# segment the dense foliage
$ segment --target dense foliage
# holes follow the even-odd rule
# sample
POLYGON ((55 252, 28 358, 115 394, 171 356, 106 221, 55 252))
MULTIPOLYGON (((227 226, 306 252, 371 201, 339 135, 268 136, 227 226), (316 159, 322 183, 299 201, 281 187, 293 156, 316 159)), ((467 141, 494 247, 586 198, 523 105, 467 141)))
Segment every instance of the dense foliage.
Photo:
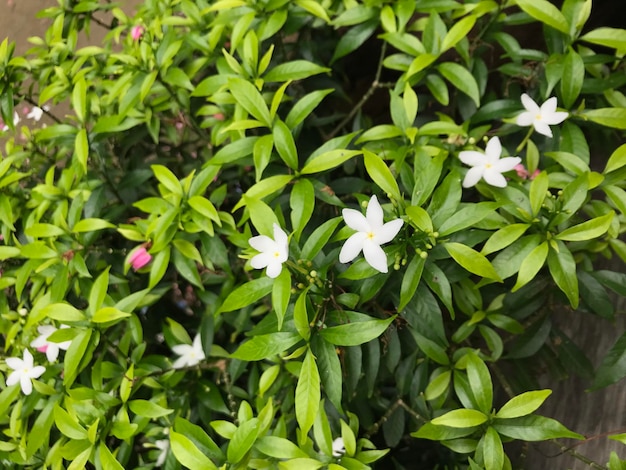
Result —
MULTIPOLYGON (((625 261, 626 169, 625 29, 585 27, 592 10, 592 0, 565 0, 560 8, 545 0, 147 0, 133 18, 111 3, 92 0, 60 0, 41 13, 52 25, 25 56, 17 56, 7 39, 0 46, 0 111, 6 124, 0 171, 0 339, 6 357, 0 361, 0 459, 3 468, 329 469, 406 468, 511 469, 517 457, 506 443, 584 437, 536 411, 551 394, 536 385, 536 372, 553 366, 588 379, 590 387, 601 388, 626 377, 626 335, 618 341, 597 371, 575 341, 553 325, 552 316, 559 308, 610 319, 615 315, 610 293, 626 294, 626 274, 596 268, 600 259, 618 257, 625 261), (103 43, 79 46, 79 38, 102 26, 109 29, 103 43)), ((614 453, 608 468, 626 468, 614 453)))

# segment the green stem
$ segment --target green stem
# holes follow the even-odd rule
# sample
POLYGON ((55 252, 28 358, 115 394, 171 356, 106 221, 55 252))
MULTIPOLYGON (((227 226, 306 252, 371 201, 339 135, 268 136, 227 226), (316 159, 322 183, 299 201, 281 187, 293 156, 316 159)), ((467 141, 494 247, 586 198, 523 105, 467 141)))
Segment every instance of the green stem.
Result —
POLYGON ((516 152, 521 152, 522 150, 526 145, 532 134, 534 130, 534 127, 530 126, 529 130, 525 137, 517 148, 516 147, 516 152))

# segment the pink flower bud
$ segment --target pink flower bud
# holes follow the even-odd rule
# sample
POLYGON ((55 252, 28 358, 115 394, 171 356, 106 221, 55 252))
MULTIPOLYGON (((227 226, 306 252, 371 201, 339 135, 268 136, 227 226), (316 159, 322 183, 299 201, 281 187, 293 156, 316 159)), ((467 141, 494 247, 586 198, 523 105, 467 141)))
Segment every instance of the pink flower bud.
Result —
POLYGON ((138 41, 141 37, 143 34, 145 30, 143 26, 139 25, 136 25, 132 27, 131 32, 131 37, 134 41, 138 41))
POLYGON ((147 265, 151 261, 152 257, 143 246, 141 246, 131 253, 130 258, 129 256, 129 261, 133 269, 136 271, 147 265))
POLYGON ((44 353, 46 353, 46 352, 48 348, 48 344, 46 344, 42 346, 36 348, 37 351, 44 353))
POLYGON ((517 173, 518 176, 523 179, 527 179, 529 175, 529 174, 527 170, 524 165, 520 163, 514 167, 514 169, 517 173))
POLYGON ((217 113, 213 115, 213 119, 214 118, 219 121, 223 121, 225 118, 224 114, 222 113, 217 113))
POLYGON ((533 175, 530 175, 530 180, 534 180, 540 173, 540 171, 541 170, 537 169, 531 174, 533 175))

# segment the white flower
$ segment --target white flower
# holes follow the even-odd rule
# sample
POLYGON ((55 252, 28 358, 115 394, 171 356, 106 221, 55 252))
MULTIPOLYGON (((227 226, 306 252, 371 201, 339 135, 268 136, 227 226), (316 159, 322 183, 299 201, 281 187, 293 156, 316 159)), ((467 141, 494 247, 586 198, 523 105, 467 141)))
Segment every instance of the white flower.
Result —
POLYGON ((548 137, 552 137, 552 132, 549 126, 561 123, 568 117, 568 112, 556 112, 557 102, 556 97, 551 97, 539 107, 535 101, 528 95, 524 93, 521 97, 522 104, 526 110, 517 116, 516 122, 518 126, 533 126, 536 131, 548 137))
POLYGON ((48 106, 43 106, 43 109, 37 106, 34 106, 26 116, 27 119, 31 119, 37 122, 40 121, 43 115, 44 111, 48 111, 48 106))
POLYGON ((164 464, 169 450, 170 444, 168 439, 164 439, 155 441, 155 445, 160 451, 156 462, 155 467, 159 468, 164 464))
POLYGON ((345 449, 344 442, 342 437, 337 437, 332 443, 332 453, 333 457, 340 457, 345 453, 345 449))
POLYGON ((183 344, 173 346, 174 353, 180 356, 174 363, 172 367, 177 368, 191 367, 196 365, 206 358, 202 347, 200 335, 198 333, 193 340, 193 345, 183 344))
POLYGON ((493 137, 488 142, 484 153, 477 151, 464 151, 460 152, 459 157, 462 162, 473 167, 468 171, 463 182, 463 187, 470 187, 476 185, 482 177, 490 185, 498 187, 505 187, 507 182, 502 173, 512 170, 521 162, 521 158, 517 157, 507 157, 500 159, 502 148, 500 141, 497 137, 493 137))
MULTIPOLYGON (((35 348, 40 352, 45 352, 49 362, 55 362, 57 359, 59 354, 59 350, 67 350, 71 344, 71 340, 58 343, 48 341, 48 337, 52 334, 57 331, 57 328, 51 325, 40 325, 37 329, 40 334, 37 338, 30 343, 30 346, 35 348)), ((62 330, 69 327, 66 325, 61 325, 62 330)))
MULTIPOLYGON (((15 126, 20 122, 20 118, 17 112, 14 111, 13 120, 13 125, 15 126)), ((9 128, 9 126, 5 124, 2 129, 2 131, 7 131, 9 128)))
POLYGON ((373 195, 368 204, 365 217, 360 211, 352 209, 343 209, 342 213, 345 223, 351 228, 358 231, 347 239, 342 248, 339 257, 340 262, 345 263, 355 259, 362 250, 368 264, 379 271, 384 273, 388 272, 387 263, 387 256, 380 246, 391 241, 398 234, 404 222, 401 218, 383 224, 383 211, 375 195, 373 195))
POLYGON ((19 382, 22 390, 25 395, 30 395, 32 391, 32 384, 31 380, 39 377, 47 370, 42 366, 34 366, 33 357, 29 350, 25 348, 23 355, 23 359, 16 357, 12 357, 6 358, 6 363, 10 368, 14 370, 8 377, 6 381, 6 386, 11 386, 16 384, 19 382))
POLYGON ((266 274, 271 278, 276 278, 280 273, 282 269, 282 265, 288 258, 288 238, 286 233, 282 230, 280 226, 274 223, 273 226, 274 236, 274 240, 264 235, 255 236, 249 239, 249 244, 255 249, 262 252, 252 258, 250 262, 253 268, 260 269, 267 267, 266 274))

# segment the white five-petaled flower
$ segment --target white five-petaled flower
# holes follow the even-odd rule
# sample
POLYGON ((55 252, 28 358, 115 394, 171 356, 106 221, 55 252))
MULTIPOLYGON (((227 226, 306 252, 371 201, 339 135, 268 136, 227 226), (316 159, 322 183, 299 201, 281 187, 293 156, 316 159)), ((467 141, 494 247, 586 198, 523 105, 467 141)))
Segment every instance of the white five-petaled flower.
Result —
POLYGON ((368 264, 379 271, 384 273, 388 272, 387 263, 387 256, 380 246, 391 241, 398 234, 404 222, 401 218, 383 224, 383 211, 375 195, 373 195, 368 204, 365 217, 360 211, 352 209, 343 209, 342 214, 346 224, 357 232, 349 237, 344 244, 339 255, 340 262, 345 263, 354 260, 362 250, 368 264))
MULTIPOLYGON (((71 344, 71 340, 58 343, 54 342, 48 341, 48 337, 52 334, 57 331, 57 328, 52 325, 42 325, 37 328, 40 335, 30 343, 30 346, 35 348, 40 352, 45 352, 49 362, 55 362, 57 359, 59 354, 59 350, 67 350, 71 344)), ((69 327, 66 325, 61 325, 62 330, 69 327)))
POLYGON ((170 446, 170 443, 168 439, 161 439, 163 440, 158 440, 154 442, 155 447, 159 449, 160 451, 155 464, 155 468, 160 468, 164 464, 167 457, 170 446))
POLYGON ((565 120, 568 116, 568 112, 560 112, 556 111, 557 105, 557 101, 556 97, 551 97, 540 106, 528 95, 524 93, 521 97, 522 104, 526 110, 517 116, 516 122, 518 126, 533 126, 536 131, 548 137, 553 137, 552 132, 549 126, 559 124, 565 120))
POLYGON ((276 278, 280 273, 282 269, 282 265, 288 258, 288 235, 282 230, 280 226, 274 223, 273 225, 274 239, 264 235, 255 236, 249 239, 249 243, 252 247, 261 252, 252 258, 250 262, 253 268, 260 269, 267 267, 266 273, 271 278, 276 278))
POLYGON ((200 334, 195 336, 192 345, 185 344, 181 344, 173 346, 172 349, 174 353, 180 356, 173 364, 172 368, 178 368, 191 367, 196 365, 206 358, 201 342, 200 334))
POLYGON ((25 348, 23 355, 23 359, 16 357, 12 357, 6 358, 6 363, 10 368, 14 370, 8 377, 6 381, 6 386, 11 386, 16 384, 19 382, 23 393, 29 396, 32 392, 32 384, 31 380, 38 378, 47 370, 42 366, 34 366, 33 357, 29 350, 25 348))
POLYGON ((344 442, 342 437, 337 437, 332 443, 332 453, 333 457, 340 457, 344 454, 346 450, 345 449, 344 442))
POLYGON ((490 185, 498 187, 505 187, 507 182, 502 173, 512 170, 521 162, 521 158, 517 157, 506 157, 501 159, 502 147, 498 137, 493 137, 488 142, 484 153, 477 151, 464 151, 460 152, 459 157, 462 162, 472 167, 468 171, 463 182, 463 187, 470 187, 476 185, 482 177, 490 185))
POLYGON ((34 106, 30 111, 25 117, 28 119, 31 119, 37 122, 40 121, 43 115, 44 111, 48 111, 49 107, 46 105, 44 105, 43 108, 37 107, 39 106, 34 106))

